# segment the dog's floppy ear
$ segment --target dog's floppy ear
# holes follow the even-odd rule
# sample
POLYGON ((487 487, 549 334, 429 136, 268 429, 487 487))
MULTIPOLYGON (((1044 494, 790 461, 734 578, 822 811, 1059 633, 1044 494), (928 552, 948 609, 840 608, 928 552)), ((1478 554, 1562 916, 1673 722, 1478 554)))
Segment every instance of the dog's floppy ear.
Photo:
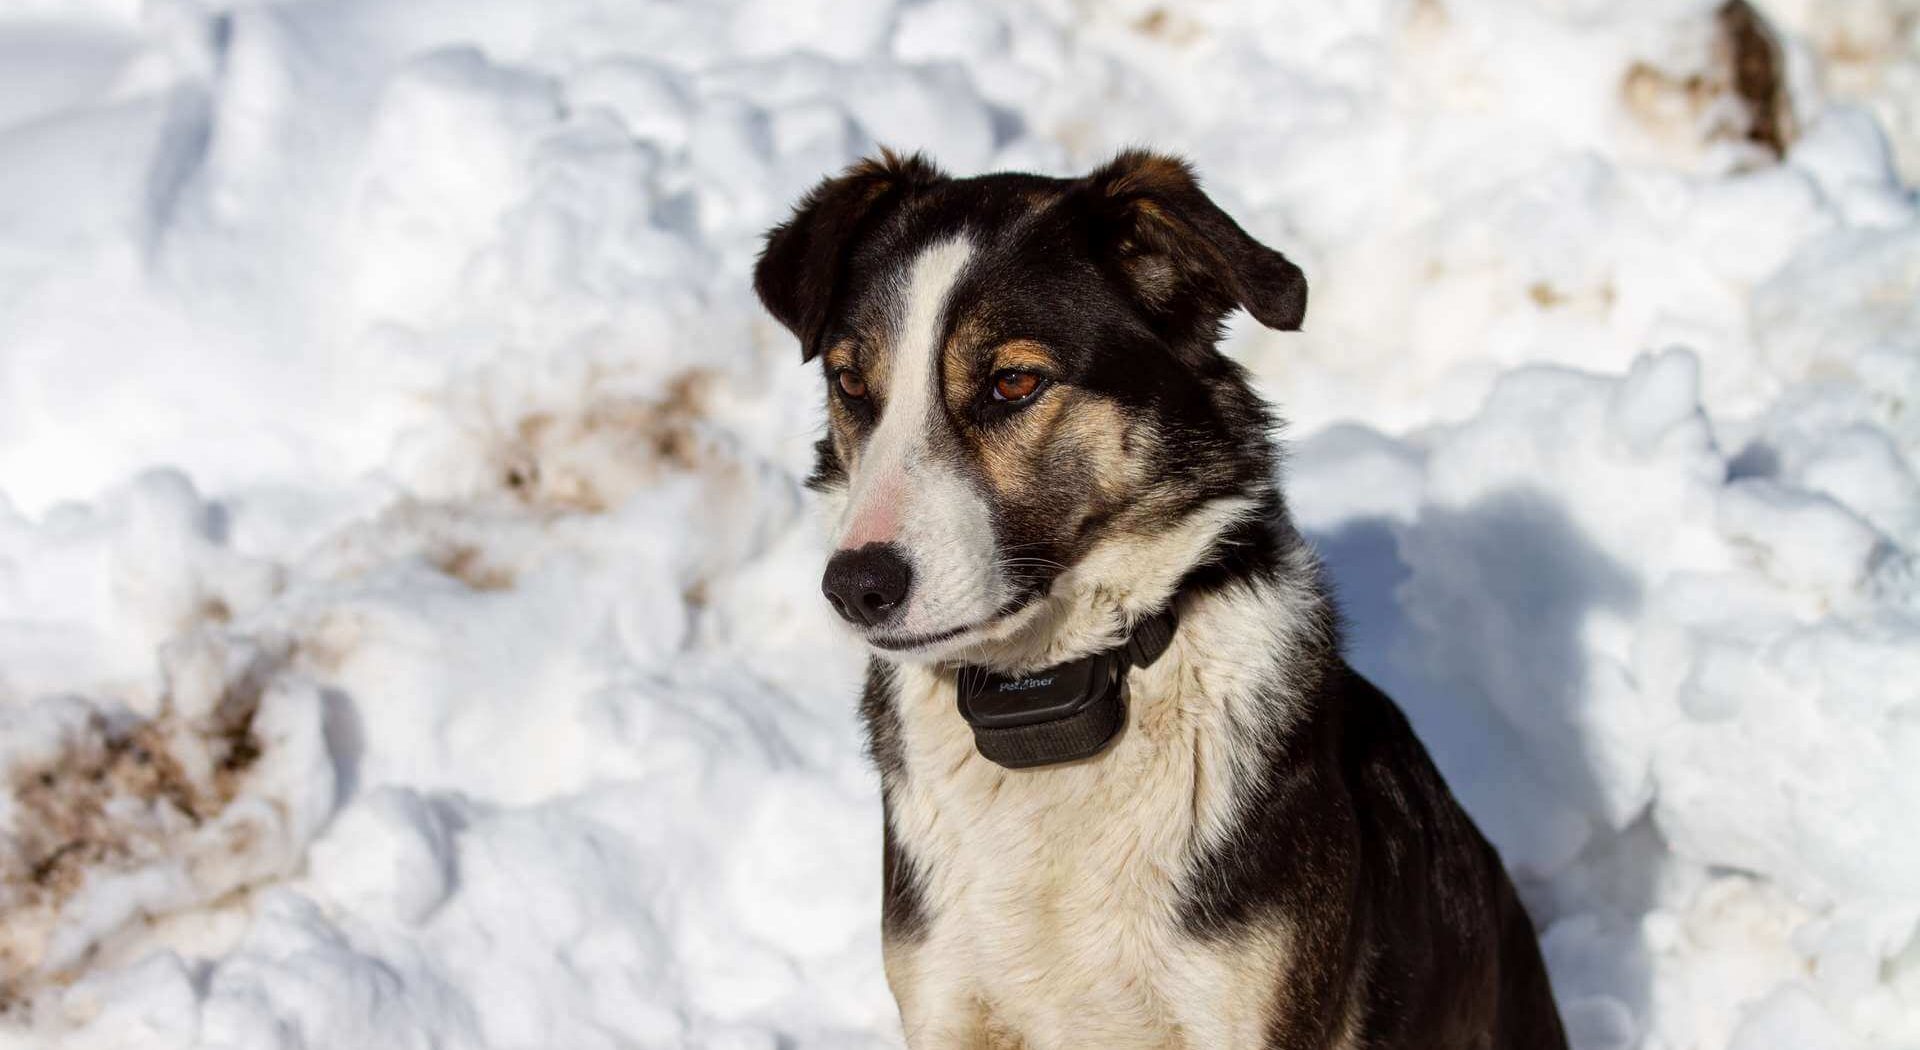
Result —
POLYGON ((765 308, 800 340, 804 360, 810 360, 822 350, 819 344, 848 250, 859 232, 906 194, 944 178, 941 172, 919 152, 903 157, 883 147, 880 157, 861 161, 839 175, 823 180, 797 204, 790 219, 770 230, 755 269, 754 287, 765 308))
POLYGON ((1307 286, 1303 271, 1278 252, 1256 241, 1202 191, 1190 167, 1181 159, 1141 150, 1130 150, 1087 177, 1084 189, 1095 212, 1097 248, 1149 310, 1177 328, 1198 324, 1214 326, 1237 304, 1269 328, 1298 331, 1306 312, 1307 286))

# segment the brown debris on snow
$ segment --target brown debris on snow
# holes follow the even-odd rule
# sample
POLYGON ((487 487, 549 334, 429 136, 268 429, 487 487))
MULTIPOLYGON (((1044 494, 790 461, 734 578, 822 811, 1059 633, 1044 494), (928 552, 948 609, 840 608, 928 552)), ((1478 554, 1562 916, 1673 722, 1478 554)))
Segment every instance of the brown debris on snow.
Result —
POLYGON ((72 973, 44 972, 44 958, 63 906, 83 889, 91 873, 127 870, 181 853, 179 841, 219 815, 238 793, 241 780, 262 753, 252 722, 261 697, 261 675, 247 674, 232 685, 209 714, 191 722, 169 708, 155 718, 130 727, 112 727, 105 716, 95 711, 53 760, 9 772, 10 820, 0 836, 0 1015, 18 1008, 38 979, 67 980, 72 973))
POLYGON ((1670 146, 1698 148, 1714 142, 1741 141, 1757 147, 1775 160, 1783 156, 1795 134, 1782 54, 1773 29, 1746 0, 1728 0, 1715 10, 1699 53, 1674 67, 1642 59, 1629 66, 1621 87, 1627 109, 1639 125, 1670 146))
POLYGON ((1745 0, 1727 0, 1716 12, 1735 94, 1743 101, 1748 117, 1747 140, 1768 149, 1776 158, 1783 156, 1791 138, 1791 116, 1784 80, 1780 47, 1771 29, 1757 11, 1745 0))
POLYGON ((563 417, 547 412, 532 413, 519 421, 513 439, 503 452, 502 483, 525 504, 596 513, 610 509, 665 471, 697 471, 709 466, 709 441, 702 429, 707 413, 706 391, 715 379, 703 370, 692 369, 671 377, 658 399, 609 398, 592 402, 579 414, 563 417))

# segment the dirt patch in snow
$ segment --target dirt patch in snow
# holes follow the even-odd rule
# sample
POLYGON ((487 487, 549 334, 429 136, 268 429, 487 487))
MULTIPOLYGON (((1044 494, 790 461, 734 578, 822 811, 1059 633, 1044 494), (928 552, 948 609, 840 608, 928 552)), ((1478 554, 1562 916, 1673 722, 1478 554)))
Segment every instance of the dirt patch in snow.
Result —
POLYGON ((692 369, 670 377, 658 398, 608 398, 591 402, 579 414, 531 413, 520 420, 502 457, 502 484, 526 504, 586 512, 604 512, 667 471, 694 472, 713 466, 713 442, 704 425, 708 414, 706 392, 718 379, 703 370, 692 369))
POLYGON ((1679 62, 1677 67, 1645 60, 1631 64, 1621 84, 1627 109, 1641 126, 1669 145, 1699 146, 1714 142, 1741 141, 1753 145, 1775 159, 1783 157, 1795 134, 1781 48, 1772 27, 1746 0, 1728 0, 1715 10, 1704 56, 1679 62))
POLYGON ((115 727, 97 711, 52 761, 11 771, 9 822, 0 844, 0 1014, 17 1009, 39 978, 66 980, 72 974, 43 971, 44 958, 61 911, 95 873, 127 870, 179 853, 178 840, 216 817, 236 796, 240 779, 262 754, 251 724, 261 696, 257 678, 250 676, 228 692, 211 715, 192 725, 170 712, 129 727, 115 727))

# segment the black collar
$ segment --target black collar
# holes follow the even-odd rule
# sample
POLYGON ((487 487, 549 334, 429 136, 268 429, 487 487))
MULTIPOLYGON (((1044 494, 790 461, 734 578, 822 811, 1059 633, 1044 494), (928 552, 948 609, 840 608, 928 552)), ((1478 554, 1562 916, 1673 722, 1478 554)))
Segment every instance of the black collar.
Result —
POLYGON ((973 666, 961 667, 957 680, 958 710, 973 731, 980 755, 1006 768, 1019 769, 1074 761, 1100 753, 1117 735, 1126 722, 1127 674, 1131 668, 1149 666, 1168 649, 1178 625, 1171 606, 1137 622, 1123 646, 1024 675, 1010 676, 973 666))

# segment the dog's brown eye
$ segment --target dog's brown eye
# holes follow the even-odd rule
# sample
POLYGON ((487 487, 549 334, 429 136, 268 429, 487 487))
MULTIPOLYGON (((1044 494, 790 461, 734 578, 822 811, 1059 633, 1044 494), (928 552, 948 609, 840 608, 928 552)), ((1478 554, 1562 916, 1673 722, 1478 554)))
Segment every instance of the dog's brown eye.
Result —
POLYGON ((866 397, 867 389, 864 379, 859 372, 853 369, 847 368, 837 372, 836 381, 841 391, 848 397, 857 399, 866 397))
POLYGON ((995 374, 992 390, 995 400, 1009 402, 1020 401, 1030 397, 1040 388, 1041 377, 1035 373, 1016 370, 1008 370, 995 374))

